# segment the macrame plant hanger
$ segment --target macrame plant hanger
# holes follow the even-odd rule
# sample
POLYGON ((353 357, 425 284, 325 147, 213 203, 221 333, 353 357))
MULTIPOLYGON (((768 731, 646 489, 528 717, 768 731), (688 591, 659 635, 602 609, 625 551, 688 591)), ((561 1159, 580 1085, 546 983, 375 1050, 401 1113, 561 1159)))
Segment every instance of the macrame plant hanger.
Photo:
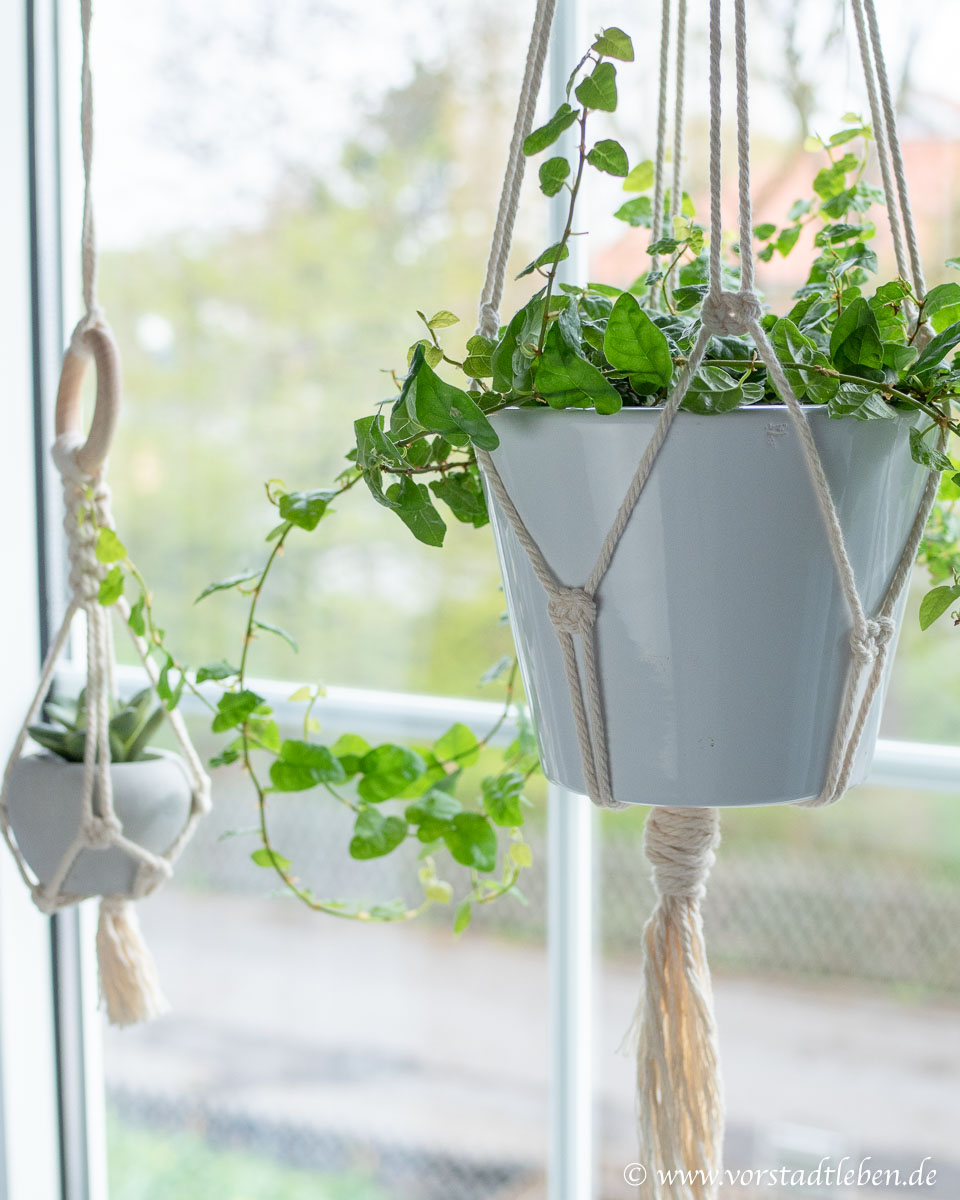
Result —
MULTIPOLYGON (((191 807, 185 826, 165 853, 155 854, 125 837, 114 810, 109 731, 111 697, 115 695, 114 645, 110 610, 98 602, 98 590, 108 568, 96 558, 98 529, 114 529, 110 491, 105 479, 107 458, 118 418, 121 400, 120 360, 116 344, 96 298, 97 254, 91 186, 93 139, 93 112, 90 49, 91 0, 80 0, 82 42, 81 121, 84 186, 82 237, 82 276, 85 313, 74 330, 64 357, 56 404, 56 439, 51 452, 63 485, 70 596, 64 617, 46 657, 36 691, 6 767, 0 799, 0 827, 37 907, 48 915, 86 898, 62 890, 74 863, 83 850, 120 848, 138 862, 132 895, 104 895, 101 899, 97 940, 101 997, 112 1023, 124 1025, 150 1019, 166 1009, 153 960, 143 940, 130 900, 147 896, 171 876, 172 865, 210 803, 210 784, 178 711, 167 712, 167 718, 182 752, 191 781, 191 807), (52 685, 56 666, 79 613, 86 625, 86 734, 82 775, 81 824, 52 877, 45 883, 33 877, 10 827, 8 805, 11 774, 52 685), (91 358, 96 366, 96 405, 88 437, 81 434, 81 382, 91 358)), ((159 677, 146 643, 129 628, 130 609, 123 596, 114 607, 128 631, 154 689, 159 677)))
MULTIPOLYGON (((835 803, 847 789, 869 711, 880 687, 890 644, 896 632, 894 616, 936 496, 939 473, 930 470, 914 521, 882 601, 873 615, 864 610, 818 450, 802 408, 760 322, 763 310, 756 291, 750 189, 746 0, 734 0, 740 271, 738 290, 723 287, 721 188, 721 0, 709 0, 710 195, 709 282, 698 339, 670 395, 587 580, 574 586, 558 578, 519 514, 488 452, 476 451, 490 492, 502 509, 545 592, 567 675, 585 778, 591 799, 602 808, 628 807, 612 794, 602 693, 597 661, 596 620, 605 576, 689 386, 714 335, 747 335, 752 339, 796 431, 850 619, 850 658, 822 791, 803 805, 813 807, 835 803)), ((719 838, 718 810, 704 807, 652 807, 645 826, 644 850, 652 866, 658 901, 644 929, 644 976, 636 1019, 639 1159, 649 1172, 639 1194, 651 1200, 715 1200, 722 1166, 724 1115, 716 1026, 701 916, 701 902, 719 838), (679 1170, 692 1173, 687 1182, 659 1185, 659 1172, 679 1170)), ((851 0, 898 269, 922 302, 925 288, 874 0, 851 0)), ((523 142, 531 130, 556 0, 538 1, 480 307, 478 333, 493 339, 499 334, 499 308, 524 167, 523 142)), ((663 0, 653 207, 652 242, 660 238, 664 209, 670 43, 674 0, 663 0)), ((679 215, 682 196, 683 118, 687 0, 676 0, 676 67, 670 216, 679 215)), ((923 346, 932 331, 926 325, 914 331, 914 343, 923 346)))

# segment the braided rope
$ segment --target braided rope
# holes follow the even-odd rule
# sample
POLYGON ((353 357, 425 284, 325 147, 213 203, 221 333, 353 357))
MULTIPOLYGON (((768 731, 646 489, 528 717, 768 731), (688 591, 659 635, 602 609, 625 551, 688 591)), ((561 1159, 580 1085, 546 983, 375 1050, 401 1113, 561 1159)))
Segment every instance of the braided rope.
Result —
MULTIPOLYGON (((922 301, 926 292, 922 263, 910 199, 903 156, 874 0, 862 0, 866 13, 873 59, 885 122, 886 140, 892 163, 915 288, 918 298, 922 301)), ((864 56, 864 69, 868 70, 867 60, 864 56)), ((854 0, 856 9, 861 0, 854 0)))
MULTIPOLYGON (((111 1022, 126 1024, 156 1016, 166 1008, 151 958, 127 902, 151 893, 172 874, 172 864, 210 804, 210 784, 179 713, 164 710, 183 754, 190 790, 189 816, 170 847, 158 854, 127 838, 115 811, 110 742, 111 701, 115 693, 115 655, 111 613, 99 601, 99 588, 108 571, 95 552, 101 529, 114 529, 110 491, 103 474, 120 404, 119 362, 114 341, 97 301, 97 247, 92 190, 93 146, 93 85, 90 48, 92 0, 79 0, 82 43, 80 122, 84 181, 81 253, 84 314, 74 330, 64 357, 56 409, 57 436, 51 452, 62 482, 70 596, 65 615, 46 656, 38 684, 4 770, 0 796, 0 829, 37 907, 48 915, 87 897, 64 890, 73 865, 86 850, 119 849, 135 864, 130 892, 102 896, 97 940, 102 993, 111 1022), (9 804, 13 778, 33 725, 53 684, 55 669, 79 613, 86 625, 86 725, 80 789, 80 817, 77 829, 48 879, 32 873, 11 827, 9 804), (89 358, 97 361, 97 404, 89 439, 80 434, 80 385, 89 358)), ((130 609, 122 598, 116 606, 156 691, 158 674, 145 642, 129 628, 130 609)))
POLYGON ((499 330, 499 311, 525 167, 523 143, 531 131, 548 47, 556 0, 538 0, 534 18, 515 122, 511 140, 481 297, 477 334, 495 339, 499 330))
MULTIPOLYGON (((750 187, 749 88, 745 0, 734 0, 739 216, 741 279, 737 293, 722 287, 721 0, 710 0, 710 285, 701 310, 702 325, 697 341, 663 410, 582 590, 561 585, 508 495, 491 456, 483 451, 477 456, 490 487, 548 595, 548 612, 559 634, 588 788, 596 804, 616 806, 609 781, 609 760, 596 643, 596 603, 600 587, 691 382, 714 334, 750 335, 795 428, 827 536, 836 575, 851 618, 851 656, 821 794, 805 803, 812 806, 832 803, 845 791, 873 700, 879 689, 893 631, 891 615, 906 582, 936 490, 937 473, 931 472, 919 508, 877 615, 871 617, 865 612, 838 515, 811 428, 761 323, 762 307, 756 294, 750 187), (558 595, 577 592, 593 602, 589 623, 570 626, 554 602, 558 595), (571 639, 578 632, 584 643, 582 671, 571 639)), ((662 215, 662 183, 669 55, 670 0, 664 0, 662 14, 657 158, 655 165, 653 235, 656 239, 662 215)), ((678 48, 676 112, 682 113, 682 59, 678 48)), ((908 246, 915 240, 908 205, 903 206, 908 246)), ((897 137, 888 115, 886 142, 892 149, 897 137)), ((879 65, 883 54, 874 43, 872 56, 879 65)), ((869 19, 873 0, 853 0, 866 5, 869 19)), ((903 158, 894 151, 895 174, 903 158)), ((880 92, 884 91, 885 70, 880 70, 880 92)))
MULTIPOLYGON (((671 0, 663 0, 661 15, 661 38, 660 43, 656 146, 654 162, 654 184, 652 205, 651 242, 656 243, 662 237, 665 183, 664 178, 668 100, 670 31, 671 25, 671 0)), ((651 271, 658 268, 659 256, 654 254, 651 258, 651 271)))

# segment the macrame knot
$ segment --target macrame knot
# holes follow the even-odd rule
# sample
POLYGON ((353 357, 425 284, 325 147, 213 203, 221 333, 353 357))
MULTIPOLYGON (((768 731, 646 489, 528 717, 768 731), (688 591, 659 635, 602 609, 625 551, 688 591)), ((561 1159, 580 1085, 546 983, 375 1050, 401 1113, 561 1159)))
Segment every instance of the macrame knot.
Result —
POLYGON ((105 325, 105 312, 98 304, 93 304, 83 317, 79 321, 72 332, 70 340, 70 351, 79 356, 88 358, 93 355, 83 336, 90 330, 105 325))
POLYGON ((85 441, 80 434, 69 432, 58 436, 53 447, 52 454, 63 484, 65 512, 63 527, 66 535, 68 558, 70 564, 69 581, 72 592, 83 603, 92 603, 97 600, 100 583, 106 573, 106 568, 97 558, 96 545, 100 527, 113 527, 110 508, 111 492, 100 471, 94 476, 87 475, 77 464, 76 451, 85 441))
POLYGON ((62 906, 59 896, 54 893, 50 893, 46 887, 38 884, 33 886, 31 890, 32 899, 37 909, 45 915, 50 916, 59 911, 62 906))
POLYGON ((896 631, 896 624, 891 617, 881 617, 866 620, 861 628, 856 628, 851 632, 850 639, 853 655, 859 662, 866 663, 874 661, 885 647, 892 641, 896 631))
POLYGON ((105 849, 115 844, 118 838, 122 836, 122 825, 115 815, 110 816, 95 816, 86 826, 83 831, 83 839, 86 846, 91 849, 105 849))
POLYGON ((748 331, 752 325, 758 323, 763 311, 759 298, 753 292, 737 292, 721 290, 708 293, 703 301, 701 311, 701 323, 711 333, 726 336, 742 335, 748 331))
POLYGON ((205 777, 201 784, 195 787, 193 798, 193 810, 202 815, 208 814, 212 808, 212 803, 211 786, 209 780, 205 777))
POLYGON ((578 588, 559 588, 550 597, 548 604, 548 616, 557 629, 564 632, 585 634, 594 626, 596 619, 596 602, 585 590, 578 588))
POLYGON ((172 877, 172 866, 166 859, 158 858, 142 859, 138 869, 133 888, 133 895, 135 899, 140 899, 150 894, 172 877))
POLYGON ((669 896, 699 900, 705 893, 705 880, 715 860, 715 848, 719 842, 719 823, 717 809, 698 807, 681 808, 657 806, 651 809, 644 830, 644 851, 653 868, 654 881, 661 897, 669 896))

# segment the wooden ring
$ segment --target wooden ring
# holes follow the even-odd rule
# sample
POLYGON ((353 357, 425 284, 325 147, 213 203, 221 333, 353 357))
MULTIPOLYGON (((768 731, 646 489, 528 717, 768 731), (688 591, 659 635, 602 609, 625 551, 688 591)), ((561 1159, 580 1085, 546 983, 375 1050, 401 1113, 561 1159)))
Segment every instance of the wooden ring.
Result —
POLYGON ((55 413, 55 429, 58 437, 68 432, 81 432, 81 385, 91 356, 95 364, 97 381, 95 408, 88 437, 75 456, 78 467, 85 475, 95 476, 107 458, 115 432, 121 404, 121 371, 119 351, 109 326, 98 323, 88 327, 74 340, 82 343, 83 349, 79 351, 73 343, 65 351, 57 394, 55 413))

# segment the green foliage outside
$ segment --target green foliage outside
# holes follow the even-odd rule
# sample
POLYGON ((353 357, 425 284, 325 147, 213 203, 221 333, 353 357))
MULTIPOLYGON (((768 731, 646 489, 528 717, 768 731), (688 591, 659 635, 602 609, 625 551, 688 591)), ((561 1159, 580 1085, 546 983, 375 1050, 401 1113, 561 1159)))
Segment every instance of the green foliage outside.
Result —
MULTIPOLYGON (((108 1121, 108 1165, 111 1200, 314 1200, 387 1200, 388 1195, 366 1171, 358 1170, 333 1174, 285 1166, 280 1162, 255 1153, 217 1149, 196 1133, 162 1133, 129 1124, 114 1116, 108 1121)), ((394 1194, 389 1200, 403 1200, 394 1194)))

